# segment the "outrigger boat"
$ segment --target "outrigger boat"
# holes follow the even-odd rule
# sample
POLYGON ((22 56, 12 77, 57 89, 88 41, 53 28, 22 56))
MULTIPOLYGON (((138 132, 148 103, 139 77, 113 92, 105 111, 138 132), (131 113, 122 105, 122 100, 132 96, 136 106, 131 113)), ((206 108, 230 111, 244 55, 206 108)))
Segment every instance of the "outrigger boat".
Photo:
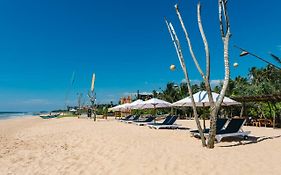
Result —
POLYGON ((55 118, 59 116, 61 114, 53 114, 49 113, 51 114, 44 114, 39 116, 43 119, 46 119, 55 118))

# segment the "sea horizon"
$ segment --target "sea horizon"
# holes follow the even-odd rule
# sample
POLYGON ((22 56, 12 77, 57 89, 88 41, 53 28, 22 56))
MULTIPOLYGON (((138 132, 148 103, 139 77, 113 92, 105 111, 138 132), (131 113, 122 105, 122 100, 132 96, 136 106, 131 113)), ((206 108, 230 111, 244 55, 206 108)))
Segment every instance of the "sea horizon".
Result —
POLYGON ((33 115, 37 112, 28 112, 12 111, 0 111, 0 120, 3 120, 17 118, 26 117, 35 116, 33 115))

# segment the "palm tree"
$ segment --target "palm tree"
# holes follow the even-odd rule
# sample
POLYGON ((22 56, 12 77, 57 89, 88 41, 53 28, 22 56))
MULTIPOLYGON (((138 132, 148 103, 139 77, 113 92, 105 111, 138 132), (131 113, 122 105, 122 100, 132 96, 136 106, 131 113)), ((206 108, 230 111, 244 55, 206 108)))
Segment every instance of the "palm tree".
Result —
POLYGON ((174 83, 173 82, 169 82, 169 84, 168 82, 164 91, 163 89, 163 93, 162 95, 164 100, 165 100, 172 103, 173 102, 177 101, 181 99, 180 90, 180 88, 174 83))
POLYGON ((206 90, 205 86, 206 88, 205 84, 205 83, 206 82, 202 81, 199 86, 199 90, 202 91, 206 90))
POLYGON ((250 95, 248 94, 247 93, 247 87, 249 86, 249 82, 248 82, 247 78, 246 78, 239 76, 235 78, 233 82, 234 82, 234 88, 233 88, 231 93, 230 91, 231 96, 244 95, 250 95))
POLYGON ((198 84, 194 84, 191 86, 192 92, 193 93, 195 93, 200 91, 200 86, 199 88, 198 84))
POLYGON ((181 83, 180 86, 180 90, 179 94, 180 92, 180 97, 181 99, 187 97, 189 95, 188 92, 188 87, 186 83, 181 83))

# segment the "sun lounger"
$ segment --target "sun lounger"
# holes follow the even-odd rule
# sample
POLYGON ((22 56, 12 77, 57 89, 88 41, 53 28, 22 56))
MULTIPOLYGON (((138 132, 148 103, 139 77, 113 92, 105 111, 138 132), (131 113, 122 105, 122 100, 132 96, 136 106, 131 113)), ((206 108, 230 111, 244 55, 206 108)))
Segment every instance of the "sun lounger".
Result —
POLYGON ((142 126, 152 123, 152 121, 156 118, 153 116, 149 116, 146 120, 140 121, 134 121, 133 124, 135 124, 139 126, 142 126))
POLYGON ((178 117, 176 116, 167 116, 165 120, 161 123, 152 123, 147 125, 148 127, 156 129, 176 129, 180 127, 180 125, 176 124, 174 124, 178 117))
POLYGON ((127 123, 132 123, 134 121, 140 120, 139 119, 140 116, 138 115, 134 115, 134 117, 127 120, 123 120, 122 122, 127 123))
POLYGON ((232 119, 228 124, 226 128, 221 130, 218 133, 217 131, 216 138, 217 142, 219 142, 223 139, 221 138, 230 137, 239 136, 245 138, 243 139, 247 139, 249 134, 250 134, 250 131, 243 131, 242 128, 244 124, 247 121, 244 119, 232 119))
MULTIPOLYGON (((229 123, 227 125, 225 129, 217 130, 216 135, 215 137, 217 142, 219 142, 223 139, 221 138, 230 137, 239 136, 245 138, 243 139, 247 139, 249 134, 250 134, 250 131, 244 131, 243 132, 242 127, 246 121, 245 119, 231 119, 229 123)), ((196 136, 199 136, 199 133, 195 133, 192 135, 196 136)), ((204 133, 205 137, 206 136, 210 133, 204 133)))
POLYGON ((122 122, 126 121, 131 120, 136 116, 134 115, 130 115, 122 119, 116 120, 122 122))
POLYGON ((119 121, 128 120, 132 117, 134 116, 132 115, 128 115, 127 117, 116 120, 119 121))
MULTIPOLYGON (((223 128, 228 120, 229 119, 224 119, 218 118, 216 122, 216 132, 217 132, 223 129, 223 128)), ((200 133, 199 132, 198 130, 192 130, 190 132, 192 135, 193 136, 197 135, 196 136, 200 133)), ((207 132, 208 134, 210 129, 208 128, 204 130, 205 135, 207 132)))
POLYGON ((173 116, 170 115, 166 117, 162 123, 158 123, 152 122, 148 124, 150 125, 159 125, 168 124, 168 123, 171 119, 173 116))
POLYGON ((124 123, 133 123, 134 121, 138 121, 140 117, 139 115, 136 115, 133 119, 124 121, 124 123))

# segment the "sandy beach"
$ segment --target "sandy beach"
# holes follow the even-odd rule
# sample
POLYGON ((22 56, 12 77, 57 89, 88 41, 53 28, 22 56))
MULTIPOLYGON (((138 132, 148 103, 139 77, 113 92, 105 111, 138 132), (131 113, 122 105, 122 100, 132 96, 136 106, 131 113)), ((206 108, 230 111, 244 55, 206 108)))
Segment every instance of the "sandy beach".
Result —
MULTIPOLYGON (((50 119, 44 120, 38 117, 30 117, 28 118, 20 118, 0 121, 0 174, 16 174, 20 175, 25 174, 35 174, 39 175, 48 174, 162 174, 206 174, 210 175, 225 174, 280 174, 280 162, 281 153, 279 150, 281 146, 281 130, 277 129, 250 127, 244 127, 244 130, 250 130, 252 136, 249 140, 240 142, 237 140, 233 141, 227 140, 215 145, 217 146, 212 151, 201 147, 200 140, 191 137, 187 130, 157 130, 118 122, 112 119, 95 122, 93 120, 72 118, 50 119)), ((176 122, 190 128, 195 128, 195 121, 182 120, 176 122)))

